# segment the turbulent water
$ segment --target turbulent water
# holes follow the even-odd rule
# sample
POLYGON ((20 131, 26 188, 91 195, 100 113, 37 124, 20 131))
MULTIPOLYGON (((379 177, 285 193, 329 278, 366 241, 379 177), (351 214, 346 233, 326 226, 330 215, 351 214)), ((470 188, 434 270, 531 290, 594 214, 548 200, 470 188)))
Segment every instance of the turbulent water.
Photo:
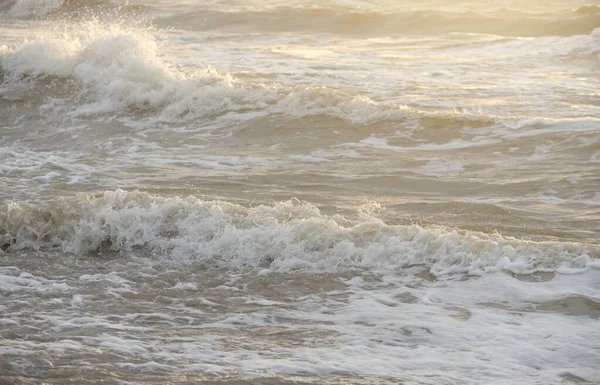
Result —
POLYGON ((0 384, 535 384, 600 383, 600 3, 588 0, 515 1, 445 0, 401 1, 161 0, 1 0, 0 9, 0 384))

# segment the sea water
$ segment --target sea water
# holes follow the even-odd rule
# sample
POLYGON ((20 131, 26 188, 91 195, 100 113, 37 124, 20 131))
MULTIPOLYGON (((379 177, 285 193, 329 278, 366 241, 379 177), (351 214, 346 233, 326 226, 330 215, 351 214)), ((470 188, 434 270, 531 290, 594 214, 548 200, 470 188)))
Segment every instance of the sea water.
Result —
POLYGON ((130 0, 3 0, 0 5, 0 383, 5 384, 398 384, 555 384, 600 382, 600 4, 595 1, 349 0, 291 2, 279 0, 130 0))

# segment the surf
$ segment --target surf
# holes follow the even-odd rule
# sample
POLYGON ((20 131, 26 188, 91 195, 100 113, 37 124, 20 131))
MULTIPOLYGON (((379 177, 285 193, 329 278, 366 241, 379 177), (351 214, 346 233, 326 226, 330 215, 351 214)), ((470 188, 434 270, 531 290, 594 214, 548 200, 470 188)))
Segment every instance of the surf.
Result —
POLYGON ((280 272, 337 273, 355 269, 394 270, 423 265, 435 276, 478 275, 498 271, 526 274, 542 271, 576 271, 599 267, 600 248, 593 244, 561 242, 537 242, 506 237, 499 234, 463 231, 440 227, 425 228, 415 225, 388 225, 370 211, 363 211, 353 220, 337 215, 324 214, 312 204, 295 200, 251 207, 220 201, 206 201, 193 197, 163 197, 141 192, 115 190, 96 195, 81 194, 75 197, 65 197, 40 205, 12 202, 0 210, 0 234, 5 252, 15 252, 27 250, 60 251, 80 255, 104 253, 111 251, 131 255, 149 256, 171 265, 201 265, 232 269, 248 268, 267 269, 280 272))

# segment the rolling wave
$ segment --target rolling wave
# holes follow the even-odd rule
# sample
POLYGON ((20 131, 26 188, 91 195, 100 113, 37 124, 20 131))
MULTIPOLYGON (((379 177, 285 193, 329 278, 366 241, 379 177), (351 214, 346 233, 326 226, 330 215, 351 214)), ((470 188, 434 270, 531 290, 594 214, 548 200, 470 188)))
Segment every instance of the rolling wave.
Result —
POLYGON ((426 266, 435 276, 451 276, 457 274, 482 274, 488 271, 508 270, 514 272, 552 271, 564 269, 581 269, 600 265, 591 258, 599 258, 600 248, 591 244, 558 242, 536 242, 480 233, 458 232, 448 229, 388 225, 373 215, 373 210, 366 210, 354 221, 324 214, 314 205, 293 200, 268 206, 245 207, 222 201, 205 201, 195 198, 161 197, 139 192, 116 190, 93 196, 64 197, 42 205, 12 203, 0 210, 0 235, 4 252, 23 249, 52 250, 80 254, 116 251, 131 255, 142 255, 177 264, 196 264, 234 269, 245 268, 259 269, 264 268, 284 272, 300 270, 317 273, 339 272, 349 269, 402 269, 412 266, 426 266))
MULTIPOLYGON (((86 117, 105 114, 130 116, 145 124, 199 121, 234 114, 243 114, 247 117, 260 117, 273 114, 295 119, 316 116, 324 116, 362 125, 388 120, 401 120, 425 115, 440 118, 440 113, 424 113, 403 105, 373 100, 366 96, 348 93, 324 86, 297 86, 277 83, 257 84, 242 81, 211 66, 189 69, 184 69, 170 63, 160 51, 160 46, 151 30, 136 29, 117 23, 103 23, 96 20, 59 26, 51 23, 40 30, 36 37, 11 47, 0 45, 0 76, 4 88, 2 97, 8 100, 26 94, 24 103, 29 104, 34 100, 47 111, 48 103, 55 103, 58 96, 65 99, 52 107, 64 115, 74 117, 86 117)), ((555 41, 544 41, 544 51, 549 46, 556 46, 556 54, 564 56, 597 54, 597 43, 600 33, 599 28, 589 35, 559 38, 555 41)), ((451 114, 445 118, 471 121, 474 116, 451 114)), ((518 49, 525 52, 523 44, 537 45, 541 43, 535 42, 518 42, 518 49)), ((495 121, 493 116, 475 116, 476 120, 495 121)), ((511 49, 510 43, 500 43, 508 46, 501 49, 511 49)))
MULTIPOLYGON (((325 7, 283 6, 267 8, 257 7, 240 10, 202 9, 192 5, 184 12, 172 14, 161 13, 153 20, 156 26, 201 31, 213 30, 265 32, 284 32, 288 31, 368 37, 425 34, 464 33, 481 33, 508 36, 562 36, 587 34, 600 26, 600 5, 591 4, 572 9, 534 13, 511 8, 449 11, 429 9, 410 9, 388 12, 337 5, 325 7)), ((153 7, 146 5, 131 5, 125 1, 95 0, 16 0, 0 5, 0 13, 16 18, 36 18, 45 17, 65 19, 86 13, 82 11, 112 10, 125 13, 132 11, 149 15, 153 7)))
POLYGON ((138 118, 146 118, 152 122, 175 122, 208 119, 234 112, 244 113, 253 112, 259 117, 272 112, 294 118, 306 116, 325 115, 361 124, 384 119, 405 117, 411 113, 405 106, 378 103, 364 96, 348 94, 325 87, 297 87, 280 84, 256 85, 242 82, 209 66, 187 71, 172 65, 163 58, 154 36, 143 31, 135 31, 113 24, 108 26, 94 22, 85 22, 56 35, 44 34, 15 48, 0 47, 0 59, 4 84, 13 89, 38 87, 42 93, 46 90, 49 96, 56 96, 56 90, 70 83, 72 89, 62 92, 76 96, 70 103, 62 103, 63 107, 72 109, 64 111, 73 116, 87 116, 128 111, 138 118))
POLYGON ((189 12, 158 18, 154 22, 160 26, 202 31, 211 30, 244 31, 254 31, 324 33, 366 37, 424 34, 465 33, 481 33, 508 36, 527 36, 532 37, 554 35, 566 36, 589 33, 600 26, 600 6, 591 5, 557 13, 539 14, 527 13, 517 10, 508 10, 486 13, 469 11, 465 12, 449 12, 434 10, 419 10, 391 13, 357 10, 346 8, 301 8, 283 7, 261 11, 250 11, 234 12, 215 10, 206 10, 189 12))

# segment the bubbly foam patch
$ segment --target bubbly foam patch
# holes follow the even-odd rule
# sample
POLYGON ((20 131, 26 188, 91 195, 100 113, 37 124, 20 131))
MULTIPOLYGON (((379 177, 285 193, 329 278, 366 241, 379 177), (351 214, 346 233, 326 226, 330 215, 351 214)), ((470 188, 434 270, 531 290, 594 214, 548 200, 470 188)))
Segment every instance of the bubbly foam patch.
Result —
POLYGON ((193 197, 157 197, 145 193, 116 190, 97 196, 82 195, 61 199, 39 206, 16 203, 9 204, 0 214, 0 232, 6 250, 17 250, 25 248, 59 250, 76 254, 112 251, 153 256, 166 263, 205 264, 235 269, 246 267, 279 271, 337 272, 355 268, 378 269, 400 269, 415 265, 425 265, 436 276, 451 275, 459 273, 480 274, 488 271, 505 270, 522 273, 540 270, 579 269, 595 266, 592 258, 600 252, 596 246, 574 243, 524 241, 500 236, 415 226, 390 226, 371 214, 362 214, 359 219, 352 221, 339 216, 327 216, 311 204, 294 201, 281 202, 270 206, 245 207, 221 201, 203 201, 193 197))
POLYGON ((154 269, 122 259, 115 260, 104 273, 80 274, 98 269, 96 261, 85 257, 76 263, 62 261, 55 255, 32 253, 22 259, 37 258, 32 272, 16 267, 0 267, 0 294, 5 295, 0 322, 7 336, 0 350, 12 362, 31 364, 23 369, 8 364, 8 375, 25 376, 41 368, 35 357, 46 356, 42 369, 54 364, 59 370, 48 369, 53 378, 64 378, 56 362, 69 360, 71 367, 85 368, 88 378, 115 378, 130 375, 135 382, 147 373, 155 373, 157 381, 185 376, 203 381, 207 372, 245 380, 264 373, 286 379, 291 375, 318 375, 347 374, 344 381, 315 380, 311 383, 371 383, 404 382, 430 384, 471 382, 529 384, 532 379, 543 384, 561 384, 561 377, 578 378, 592 384, 600 378, 595 366, 599 296, 600 269, 576 275, 550 274, 548 280, 535 282, 500 273, 463 280, 424 281, 420 277, 385 273, 374 279, 371 273, 352 275, 270 274, 266 276, 200 269, 154 269), (447 371, 449 354, 459 362, 447 371), (374 381, 354 381, 363 376, 375 376, 374 381), (101 359, 102 366, 88 364, 101 359), (29 332, 27 342, 19 337, 29 332))

